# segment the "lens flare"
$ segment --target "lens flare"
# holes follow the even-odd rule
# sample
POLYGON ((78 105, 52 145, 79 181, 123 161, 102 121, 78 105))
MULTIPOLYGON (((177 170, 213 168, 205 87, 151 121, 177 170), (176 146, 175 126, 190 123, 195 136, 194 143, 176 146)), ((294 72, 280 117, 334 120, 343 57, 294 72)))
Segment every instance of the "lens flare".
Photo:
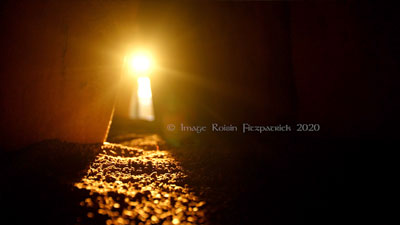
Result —
POLYGON ((153 62, 152 63, 152 58, 150 55, 150 54, 143 52, 139 52, 130 57, 128 61, 129 69, 135 74, 146 74, 150 72, 153 62))

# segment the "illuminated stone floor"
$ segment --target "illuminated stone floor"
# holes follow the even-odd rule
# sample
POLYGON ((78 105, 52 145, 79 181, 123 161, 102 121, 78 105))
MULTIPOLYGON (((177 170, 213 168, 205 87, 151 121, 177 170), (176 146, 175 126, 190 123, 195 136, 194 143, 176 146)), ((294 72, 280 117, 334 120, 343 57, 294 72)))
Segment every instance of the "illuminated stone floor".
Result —
POLYGON ((375 161, 376 153, 375 149, 390 149, 393 143, 370 142, 362 145, 358 142, 345 141, 337 143, 332 141, 298 140, 287 149, 287 141, 275 141, 270 138, 268 143, 246 141, 236 138, 207 137, 187 140, 180 147, 166 148, 158 136, 142 136, 130 134, 109 140, 110 142, 122 144, 87 145, 50 140, 35 144, 13 155, 5 155, 2 166, 0 193, 0 199, 4 206, 1 213, 2 224, 201 224, 223 225, 230 224, 343 224, 344 220, 352 224, 392 224, 380 222, 389 219, 395 214, 391 205, 385 205, 387 199, 391 199, 394 192, 387 180, 394 177, 392 166, 397 164, 382 165, 382 157, 375 161), (371 162, 378 163, 382 168, 363 171, 371 162), (363 219, 366 212, 373 217, 363 219), (372 193, 385 198, 374 196, 365 198, 372 193), (359 147, 359 151, 350 151, 359 147))
POLYGON ((86 174, 79 182, 75 183, 75 188, 88 191, 89 195, 79 203, 87 215, 78 218, 78 222, 85 224, 96 221, 104 221, 108 224, 206 224, 204 202, 199 199, 184 182, 186 176, 182 168, 168 151, 160 150, 160 140, 158 136, 152 135, 121 142, 125 145, 105 143, 102 147, 102 152, 97 155, 86 174))

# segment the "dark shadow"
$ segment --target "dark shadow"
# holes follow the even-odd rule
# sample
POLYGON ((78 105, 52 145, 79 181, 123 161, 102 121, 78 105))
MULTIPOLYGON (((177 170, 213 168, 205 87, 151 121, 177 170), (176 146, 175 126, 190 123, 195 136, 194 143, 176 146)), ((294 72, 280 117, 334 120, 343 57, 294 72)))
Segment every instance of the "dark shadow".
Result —
POLYGON ((101 144, 76 144, 52 140, 48 140, 32 145, 21 150, 9 154, 3 159, 1 179, 2 181, 1 194, 1 202, 6 206, 1 209, 3 214, 2 219, 11 224, 30 224, 34 223, 39 224, 76 224, 79 217, 83 215, 86 216, 84 211, 78 206, 83 197, 88 195, 88 192, 78 190, 72 186, 84 175, 97 154, 100 152, 101 144))

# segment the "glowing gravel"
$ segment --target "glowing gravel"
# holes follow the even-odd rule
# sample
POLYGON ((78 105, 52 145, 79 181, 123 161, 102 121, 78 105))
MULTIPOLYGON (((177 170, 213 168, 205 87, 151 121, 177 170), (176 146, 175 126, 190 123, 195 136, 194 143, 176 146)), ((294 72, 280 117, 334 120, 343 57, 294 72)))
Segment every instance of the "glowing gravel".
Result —
POLYGON ((89 208, 91 212, 87 213, 87 217, 91 219, 101 215, 107 217, 106 224, 181 224, 206 224, 204 206, 205 202, 200 200, 189 190, 188 186, 184 184, 185 175, 181 167, 167 151, 153 150, 145 150, 138 148, 128 147, 121 145, 107 143, 102 146, 103 152, 97 156, 95 160, 81 181, 75 184, 75 188, 90 190, 90 196, 81 202, 81 206, 89 208))

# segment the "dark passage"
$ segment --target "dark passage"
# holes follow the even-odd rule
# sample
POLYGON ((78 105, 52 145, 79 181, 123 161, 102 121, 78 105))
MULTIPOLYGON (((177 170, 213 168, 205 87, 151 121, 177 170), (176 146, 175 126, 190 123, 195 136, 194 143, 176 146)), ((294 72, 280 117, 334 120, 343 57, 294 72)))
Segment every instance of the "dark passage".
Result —
POLYGON ((0 6, 0 50, 0 101, 1 209, 0 220, 7 224, 188 224, 380 224, 397 224, 395 203, 399 117, 399 42, 399 14, 392 4, 369 1, 94 1, 78 1, 2 2, 0 6), (151 81, 151 93, 142 90, 142 94, 152 100, 155 121, 140 120, 141 116, 130 117, 132 97, 136 93, 138 74, 127 76, 125 59, 137 47, 149 48, 154 56, 154 66, 148 76, 151 81))

